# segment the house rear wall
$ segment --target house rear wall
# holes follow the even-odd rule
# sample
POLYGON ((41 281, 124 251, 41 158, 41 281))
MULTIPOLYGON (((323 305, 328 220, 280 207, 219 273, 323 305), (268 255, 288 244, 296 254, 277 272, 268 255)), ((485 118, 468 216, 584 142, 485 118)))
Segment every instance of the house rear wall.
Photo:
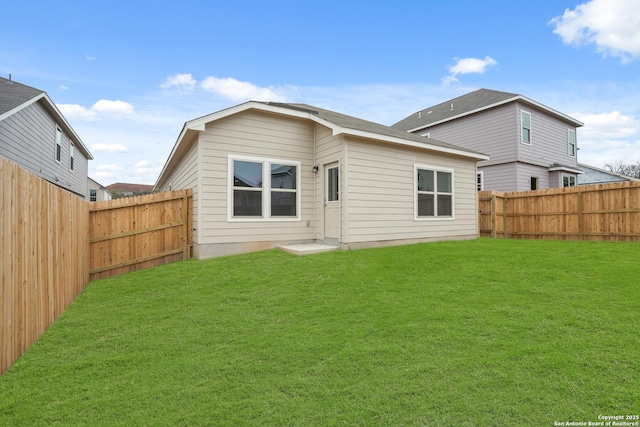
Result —
POLYGON ((410 240, 439 240, 477 237, 477 209, 476 172, 475 162, 458 157, 426 152, 422 150, 348 138, 348 156, 345 181, 347 182, 346 233, 344 243, 350 244, 379 241, 410 240), (414 220, 415 163, 437 168, 454 170, 454 219, 414 220))

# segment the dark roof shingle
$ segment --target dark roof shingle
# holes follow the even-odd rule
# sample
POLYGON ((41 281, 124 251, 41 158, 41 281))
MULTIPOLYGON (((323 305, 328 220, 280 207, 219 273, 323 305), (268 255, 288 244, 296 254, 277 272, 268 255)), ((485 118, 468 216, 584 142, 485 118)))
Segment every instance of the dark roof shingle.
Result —
POLYGON ((0 115, 5 113, 44 93, 44 91, 35 88, 1 77, 0 78, 0 115))
POLYGON ((402 120, 392 125, 392 127, 400 130, 407 131, 438 122, 485 107, 509 100, 521 96, 514 93, 504 92, 486 89, 480 89, 475 91, 422 110, 413 114, 402 120))

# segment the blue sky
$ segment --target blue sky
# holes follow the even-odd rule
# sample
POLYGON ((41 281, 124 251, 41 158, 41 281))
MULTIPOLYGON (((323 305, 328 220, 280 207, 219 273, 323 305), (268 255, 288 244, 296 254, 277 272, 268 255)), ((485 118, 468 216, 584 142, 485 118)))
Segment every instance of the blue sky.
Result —
POLYGON ((640 0, 540 0, 533 3, 516 0, 384 1, 191 1, 68 1, 50 2, 23 0, 3 4, 0 19, 0 75, 46 91, 96 158, 89 165, 89 175, 105 186, 115 182, 154 183, 182 128, 184 122, 252 99, 306 103, 389 125, 414 112, 482 87, 518 93, 579 119, 586 125, 578 130, 579 161, 599 167, 618 161, 629 163, 640 159, 640 0))

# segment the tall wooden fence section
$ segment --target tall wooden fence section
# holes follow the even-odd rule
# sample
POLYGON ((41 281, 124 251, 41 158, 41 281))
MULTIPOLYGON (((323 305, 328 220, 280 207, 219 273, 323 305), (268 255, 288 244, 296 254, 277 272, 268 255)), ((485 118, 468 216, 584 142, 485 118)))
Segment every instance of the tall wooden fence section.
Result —
POLYGON ((483 191, 478 193, 479 201, 479 230, 481 236, 502 238, 627 241, 640 241, 640 182, 624 182, 623 183, 603 184, 521 192, 504 193, 493 191, 483 191))
POLYGON ((90 205, 90 276, 91 280, 143 269, 189 258, 191 254, 192 238, 192 190, 188 189, 95 203, 90 205))
POLYGON ((4 158, 0 158, 0 375, 4 372, 54 321, 86 286, 89 280, 89 260, 86 255, 89 249, 89 220, 88 203, 69 192, 47 182, 4 158))

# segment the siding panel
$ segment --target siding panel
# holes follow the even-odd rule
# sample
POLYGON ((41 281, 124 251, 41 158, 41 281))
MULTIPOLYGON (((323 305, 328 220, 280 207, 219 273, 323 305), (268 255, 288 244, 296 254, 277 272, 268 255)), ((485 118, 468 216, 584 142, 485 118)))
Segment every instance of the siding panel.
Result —
POLYGON ((477 235, 477 196, 475 188, 476 167, 474 162, 451 156, 438 155, 415 149, 406 149, 387 145, 348 139, 348 193, 347 197, 349 201, 346 224, 349 231, 349 239, 347 243, 368 242, 384 240, 419 239, 447 239, 453 237, 468 237, 477 235), (454 205, 455 219, 429 220, 414 220, 414 167, 415 163, 454 170, 454 205))
POLYGON ((74 171, 69 170, 71 138, 62 130, 61 159, 59 163, 55 160, 55 143, 56 123, 46 110, 38 103, 34 103, 3 120, 0 124, 0 155, 11 160, 40 177, 72 192, 83 198, 87 190, 88 160, 76 146, 74 157, 74 171))
POLYGON ((203 245, 225 243, 245 243, 257 241, 273 241, 313 239, 314 203, 313 146, 314 126, 307 121, 281 117, 277 115, 252 111, 248 111, 208 124, 200 136, 202 167, 202 220, 200 224, 203 245), (227 222, 228 154, 301 161, 301 220, 283 221, 263 221, 227 222))

